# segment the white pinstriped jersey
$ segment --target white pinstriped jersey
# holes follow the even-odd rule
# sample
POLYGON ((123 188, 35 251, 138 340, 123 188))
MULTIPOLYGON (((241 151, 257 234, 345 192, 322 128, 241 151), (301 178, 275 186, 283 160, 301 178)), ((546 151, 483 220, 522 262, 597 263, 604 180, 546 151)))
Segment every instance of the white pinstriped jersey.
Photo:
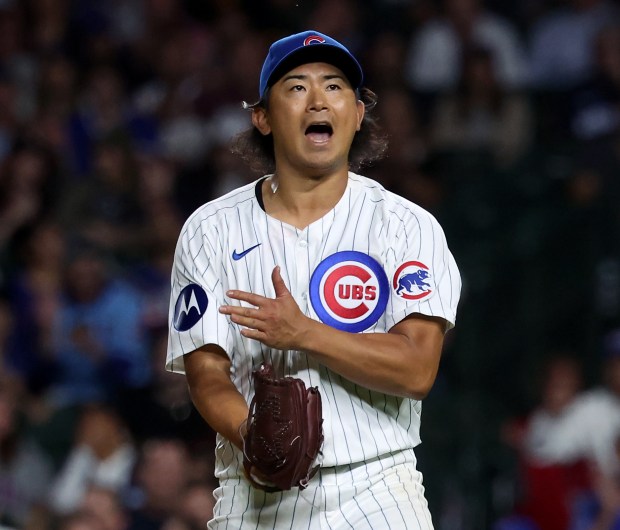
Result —
MULTIPOLYGON (((323 217, 301 230, 266 215, 260 199, 260 180, 240 188, 199 208, 185 223, 178 242, 173 268, 167 370, 184 373, 183 355, 209 343, 220 345, 230 357, 233 383, 249 403, 252 396, 251 372, 264 360, 270 361, 278 374, 300 377, 307 385, 318 386, 323 398, 324 433, 323 466, 336 466, 364 461, 419 445, 421 402, 372 391, 351 382, 323 366, 303 352, 276 350, 241 336, 238 326, 217 311, 220 305, 241 303, 225 297, 228 289, 242 290, 273 298, 275 294, 271 280, 272 269, 280 264, 283 279, 302 311, 310 317, 348 332, 386 332, 409 314, 416 313, 444 318, 450 326, 454 325, 461 284, 459 272, 446 243, 443 231, 434 217, 419 206, 386 190, 375 181, 350 172, 347 187, 338 204, 323 217)), ((223 437, 218 437, 216 456, 216 477, 227 478, 242 476, 242 454, 223 437)))

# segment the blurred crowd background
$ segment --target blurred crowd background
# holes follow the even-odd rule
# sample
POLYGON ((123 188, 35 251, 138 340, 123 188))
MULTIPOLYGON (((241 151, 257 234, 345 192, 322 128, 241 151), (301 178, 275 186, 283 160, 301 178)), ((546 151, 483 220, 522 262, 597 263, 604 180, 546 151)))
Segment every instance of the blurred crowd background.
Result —
POLYGON ((456 327, 449 333, 437 383, 424 405, 419 461, 437 530, 599 530, 620 528, 619 444, 620 416, 620 3, 612 0, 265 0, 0 0, 0 527, 34 530, 193 530, 204 528, 212 507, 213 433, 193 410, 183 377, 164 372, 171 260, 177 236, 186 217, 202 203, 258 177, 230 153, 229 139, 250 124, 240 101, 256 101, 260 68, 270 42, 294 30, 317 29, 345 43, 363 62, 367 85, 380 96, 375 111, 390 142, 388 158, 362 172, 431 211, 440 220, 465 282, 456 327))

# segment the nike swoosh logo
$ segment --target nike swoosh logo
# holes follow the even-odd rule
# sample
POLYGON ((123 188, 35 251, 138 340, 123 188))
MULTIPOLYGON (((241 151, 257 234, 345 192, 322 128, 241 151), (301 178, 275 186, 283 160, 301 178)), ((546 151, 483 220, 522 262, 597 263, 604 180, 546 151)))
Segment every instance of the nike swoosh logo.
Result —
POLYGON ((239 253, 238 254, 236 250, 233 251, 232 256, 233 260, 239 260, 256 248, 262 244, 260 243, 257 244, 239 253))

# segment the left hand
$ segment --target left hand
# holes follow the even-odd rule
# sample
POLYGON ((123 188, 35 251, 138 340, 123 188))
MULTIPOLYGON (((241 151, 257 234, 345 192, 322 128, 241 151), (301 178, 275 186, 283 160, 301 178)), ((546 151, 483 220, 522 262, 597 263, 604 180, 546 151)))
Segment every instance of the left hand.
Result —
POLYGON ((252 304, 252 308, 226 305, 220 306, 219 311, 224 314, 230 315, 231 321, 243 327, 240 332, 245 337, 257 340, 270 347, 282 350, 295 349, 300 349, 309 324, 311 320, 303 314, 284 282, 280 273, 280 267, 276 266, 272 273, 272 281, 276 295, 274 299, 243 291, 233 290, 226 292, 230 298, 252 304))

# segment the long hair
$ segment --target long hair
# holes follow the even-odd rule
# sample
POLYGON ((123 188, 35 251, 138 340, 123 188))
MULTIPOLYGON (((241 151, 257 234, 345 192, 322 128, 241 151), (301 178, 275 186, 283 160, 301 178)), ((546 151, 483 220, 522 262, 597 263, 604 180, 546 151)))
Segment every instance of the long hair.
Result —
MULTIPOLYGON (((382 132, 372 112, 377 103, 377 95, 368 88, 361 88, 358 98, 364 103, 366 110, 360 129, 355 135, 349 153, 349 166, 352 171, 356 171, 362 167, 368 166, 384 157, 387 150, 388 144, 387 137, 382 132)), ((272 134, 262 135, 253 125, 234 137, 232 141, 232 152, 242 158, 252 170, 260 174, 268 174, 275 172, 275 159, 273 138, 272 134)), ((265 99, 251 105, 244 103, 244 108, 251 109, 259 107, 266 108, 265 99)))

